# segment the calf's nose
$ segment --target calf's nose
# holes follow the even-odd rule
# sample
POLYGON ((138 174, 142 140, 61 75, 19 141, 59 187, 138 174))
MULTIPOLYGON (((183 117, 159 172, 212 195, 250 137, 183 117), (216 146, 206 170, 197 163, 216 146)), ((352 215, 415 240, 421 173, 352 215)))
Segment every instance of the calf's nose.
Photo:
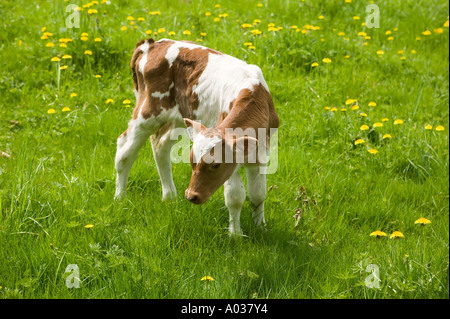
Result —
POLYGON ((199 197, 197 193, 191 192, 190 192, 188 188, 185 192, 185 195, 186 199, 195 204, 199 202, 199 197))

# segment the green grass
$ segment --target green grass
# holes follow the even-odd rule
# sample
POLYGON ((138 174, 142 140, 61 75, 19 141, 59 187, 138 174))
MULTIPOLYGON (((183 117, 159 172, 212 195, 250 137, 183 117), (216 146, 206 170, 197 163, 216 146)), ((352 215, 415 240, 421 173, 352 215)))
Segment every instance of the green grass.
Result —
POLYGON ((380 1, 380 30, 362 27, 369 1, 263 1, 259 8, 256 1, 190 1, 119 1, 91 6, 99 12, 88 16, 86 7, 81 13, 80 29, 63 30, 68 2, 39 1, 34 4, 22 1, 0 2, 3 30, 0 40, 0 150, 11 156, 0 158, 0 298, 449 298, 449 108, 449 28, 443 26, 449 15, 448 1, 380 1), (269 175, 266 208, 267 231, 263 232, 253 228, 248 200, 243 208, 241 223, 246 237, 236 240, 228 236, 228 212, 224 204, 222 188, 203 206, 193 206, 182 196, 191 176, 189 164, 177 164, 172 168, 179 198, 171 202, 161 202, 161 188, 150 146, 144 147, 131 172, 126 201, 113 202, 115 175, 114 162, 116 138, 125 130, 133 109, 122 106, 123 99, 134 100, 129 62, 136 42, 164 26, 165 33, 154 36, 197 41, 206 32, 202 44, 260 66, 272 93, 279 118, 279 165, 276 174, 269 175), (82 281, 80 289, 67 289, 64 272, 68 264, 78 264, 82 281), (380 289, 367 288, 364 283, 368 264, 376 264, 380 270, 380 289), (51 61, 51 57, 69 53, 73 58, 58 63, 70 66, 58 76, 57 63, 51 61), (254 27, 263 32, 257 36, 240 26, 260 18, 261 22, 254 27), (292 25, 321 27, 306 34, 291 29, 292 25), (426 217, 433 222, 423 227, 413 223, 417 218, 426 217), (379 240, 368 235, 378 229, 389 235, 379 240), (389 239, 390 233, 399 230, 406 236, 400 240, 389 239), (301 207, 303 216, 296 228, 293 215, 301 207), (359 110, 352 110, 346 99, 358 99, 359 110), (72 38, 65 49, 59 47, 58 38, 72 38), (43 26, 53 34, 48 40, 41 40, 43 26), (267 31, 269 22, 284 28, 275 32, 267 31), (373 129, 372 124, 388 118, 381 128, 373 129), (199 280, 208 274, 216 280, 209 283, 199 280), (136 29, 126 20, 128 15, 135 17, 136 29), (215 23, 212 19, 225 12, 228 16, 215 23), (82 32, 89 33, 89 41, 79 41, 82 32), (353 141, 361 137, 367 142, 356 147, 353 141), (393 125, 394 119, 403 119, 404 125, 393 125), (244 42, 252 42, 256 49, 247 49, 244 42), (360 128, 364 123, 372 129, 361 132, 360 128), (381 138, 386 132, 393 137, 387 141, 381 138), (322 63, 322 58, 331 58, 331 64, 322 63), (160 11, 161 15, 149 15, 148 11, 160 11), (370 39, 357 36, 363 30, 370 39), (53 42, 55 47, 45 47, 46 42, 53 42), (379 151, 374 155, 367 151, 372 148, 379 151), (445 131, 434 129, 443 124, 445 131), (93 56, 83 54, 89 48, 93 56), (325 107, 337 107, 336 113, 325 107), (429 29, 432 35, 421 35, 429 29), (105 104, 110 97, 115 103, 105 104), (373 100, 378 106, 368 107, 373 100), (57 113, 47 114, 52 107, 57 113))

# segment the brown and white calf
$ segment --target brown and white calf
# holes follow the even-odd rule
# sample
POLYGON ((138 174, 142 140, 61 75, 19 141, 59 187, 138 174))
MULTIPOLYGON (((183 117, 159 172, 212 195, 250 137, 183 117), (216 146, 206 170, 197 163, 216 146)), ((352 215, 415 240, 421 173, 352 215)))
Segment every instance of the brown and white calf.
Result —
POLYGON ((115 196, 120 199, 125 195, 127 182, 130 170, 141 148, 150 136, 155 161, 161 182, 163 200, 177 195, 172 176, 170 151, 177 139, 170 139, 171 130, 186 125, 193 144, 191 151, 192 174, 190 183, 185 193, 185 197, 194 204, 202 204, 222 185, 224 185, 225 202, 230 214, 229 232, 240 233, 240 214, 245 198, 245 189, 238 170, 242 166, 246 167, 248 195, 253 207, 253 217, 256 225, 264 224, 264 202, 266 194, 266 175, 259 169, 268 162, 248 161, 249 155, 258 153, 255 146, 269 151, 271 129, 277 129, 279 122, 269 90, 259 67, 248 64, 238 59, 192 42, 163 39, 156 41, 149 39, 137 43, 131 62, 136 100, 136 106, 127 130, 118 138, 115 164, 117 175, 115 196), (255 136, 244 135, 250 130, 256 132, 255 136), (231 152, 231 157, 224 157, 231 152), (238 161, 238 157, 245 160, 238 161))

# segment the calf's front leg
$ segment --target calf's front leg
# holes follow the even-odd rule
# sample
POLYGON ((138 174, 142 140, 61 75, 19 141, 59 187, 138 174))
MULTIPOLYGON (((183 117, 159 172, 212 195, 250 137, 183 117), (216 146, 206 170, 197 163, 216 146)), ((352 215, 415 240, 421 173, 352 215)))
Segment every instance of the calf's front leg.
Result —
POLYGON ((225 204, 229 211, 229 231, 231 235, 241 235, 242 233, 240 226, 240 216, 241 210, 245 200, 245 188, 237 168, 232 176, 224 183, 224 188, 225 204))

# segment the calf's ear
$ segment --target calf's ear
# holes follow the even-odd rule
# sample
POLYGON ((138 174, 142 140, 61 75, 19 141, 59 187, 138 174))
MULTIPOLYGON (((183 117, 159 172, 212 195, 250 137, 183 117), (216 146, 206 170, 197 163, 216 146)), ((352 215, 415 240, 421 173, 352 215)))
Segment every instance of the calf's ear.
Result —
POLYGON ((202 131, 206 129, 206 127, 200 123, 187 118, 183 118, 184 122, 187 128, 187 130, 191 140, 193 141, 198 134, 202 131))

